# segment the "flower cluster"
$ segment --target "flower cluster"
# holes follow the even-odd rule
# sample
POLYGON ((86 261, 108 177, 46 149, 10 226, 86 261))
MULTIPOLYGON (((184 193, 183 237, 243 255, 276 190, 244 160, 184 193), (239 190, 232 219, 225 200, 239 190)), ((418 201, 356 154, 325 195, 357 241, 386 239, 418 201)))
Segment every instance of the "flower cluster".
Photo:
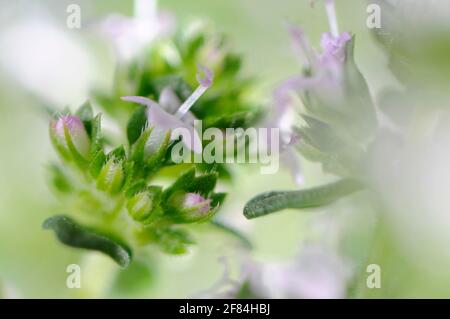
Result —
POLYGON ((258 111, 248 99, 249 81, 239 76, 240 59, 237 55, 227 52, 220 37, 208 34, 205 28, 194 33, 183 30, 159 39, 151 37, 151 46, 142 45, 140 40, 138 52, 119 62, 112 92, 93 91, 93 104, 87 102, 74 113, 67 110, 54 116, 50 124, 50 138, 62 161, 51 165, 51 183, 63 201, 64 214, 51 217, 44 222, 44 228, 54 230, 59 240, 69 246, 96 250, 107 254, 122 266, 128 266, 134 254, 143 246, 152 244, 169 254, 182 254, 194 242, 185 224, 211 221, 225 197, 225 193, 215 192, 215 187, 219 178, 230 176, 229 170, 219 164, 175 164, 170 157, 171 149, 177 142, 184 142, 189 152, 200 153, 204 143, 193 124, 194 119, 202 119, 204 128, 246 127, 257 119, 258 111), (119 127, 120 136, 110 135, 102 126, 101 120, 106 116, 119 127), (180 128, 188 130, 194 138, 191 144, 175 132, 180 128), (104 113, 94 114, 92 105, 101 107, 104 113), (197 90, 190 89, 197 84, 197 90), (209 67, 197 66, 201 63, 209 67))

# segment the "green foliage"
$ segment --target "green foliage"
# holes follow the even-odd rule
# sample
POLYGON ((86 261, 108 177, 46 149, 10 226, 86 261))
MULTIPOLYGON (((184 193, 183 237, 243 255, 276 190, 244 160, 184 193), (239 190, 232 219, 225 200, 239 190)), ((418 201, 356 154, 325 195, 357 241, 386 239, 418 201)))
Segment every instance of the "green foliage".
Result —
POLYGON ((86 228, 78 224, 72 219, 66 216, 56 215, 45 220, 43 224, 43 229, 50 229, 54 231, 57 237, 62 243, 71 247, 88 249, 102 252, 106 254, 116 261, 121 267, 126 267, 130 264, 132 256, 130 248, 123 244, 121 240, 115 239, 113 235, 109 234, 105 234, 91 229, 86 228))
POLYGON ((250 219, 259 217, 285 209, 298 209, 320 207, 331 203, 339 199, 362 189, 361 183, 353 180, 345 179, 333 183, 314 188, 296 191, 276 191, 260 194, 249 201, 244 208, 244 214, 246 218, 250 219))
POLYGON ((305 113, 301 115, 305 124, 297 129, 301 139, 298 147, 301 154, 307 159, 321 163, 325 171, 344 177, 350 178, 361 174, 362 168, 362 160, 365 156, 367 150, 374 137, 377 127, 377 118, 367 83, 354 62, 354 50, 355 38, 353 37, 347 44, 345 48, 345 63, 343 64, 342 81, 337 83, 339 92, 335 98, 330 98, 328 91, 307 90, 303 93, 302 98, 305 108, 305 113))

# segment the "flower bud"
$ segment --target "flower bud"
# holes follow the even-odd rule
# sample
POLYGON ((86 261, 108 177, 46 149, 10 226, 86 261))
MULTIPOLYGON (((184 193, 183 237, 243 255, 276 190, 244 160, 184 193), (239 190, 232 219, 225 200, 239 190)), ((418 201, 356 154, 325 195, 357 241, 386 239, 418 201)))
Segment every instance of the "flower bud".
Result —
POLYGON ((199 221, 208 216, 211 208, 211 200, 203 198, 201 195, 194 193, 178 193, 173 196, 171 203, 177 209, 178 213, 178 219, 184 222, 192 222, 199 221))
POLYGON ((58 143, 57 148, 62 150, 68 153, 72 153, 70 145, 72 145, 80 155, 87 159, 90 149, 90 140, 85 128, 82 122, 79 117, 72 115, 65 115, 60 117, 57 121, 53 121, 51 124, 50 132, 55 143, 58 143))
POLYGON ((153 202, 153 194, 146 192, 140 192, 142 193, 135 194, 132 198, 128 200, 127 205, 126 205, 129 213, 134 220, 139 221, 143 221, 147 219, 150 215, 154 207, 153 202))
POLYGON ((102 168, 99 175, 97 179, 97 188, 111 194, 115 194, 119 192, 122 187, 125 178, 124 175, 122 164, 121 162, 117 162, 113 159, 110 159, 102 168))

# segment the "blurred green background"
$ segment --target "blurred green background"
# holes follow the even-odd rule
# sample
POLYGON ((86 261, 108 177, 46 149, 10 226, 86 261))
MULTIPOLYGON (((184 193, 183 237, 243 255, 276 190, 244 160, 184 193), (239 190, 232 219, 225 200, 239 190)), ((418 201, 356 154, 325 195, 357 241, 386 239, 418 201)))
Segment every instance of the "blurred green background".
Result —
MULTIPOLYGON (((89 25, 112 13, 131 15, 132 1, 107 0, 83 1, 64 0, 18 1, 1 0, 0 27, 0 223, 0 279, 24 298, 76 297, 77 293, 66 288, 66 265, 80 262, 83 254, 79 251, 68 249, 59 244, 51 233, 42 230, 41 222, 55 212, 57 200, 48 188, 45 177, 45 165, 56 156, 49 143, 47 120, 38 108, 35 97, 36 90, 50 91, 45 97, 58 102, 61 108, 67 105, 74 106, 86 99, 89 88, 100 86, 106 87, 111 79, 114 63, 110 50, 89 31, 89 25), (39 32, 17 45, 17 34, 27 34, 26 24, 32 21, 45 21, 61 32, 54 40, 39 38, 39 32), (65 25, 67 4, 78 3, 82 9, 82 30, 68 30, 65 25), (66 43, 58 42, 59 36, 67 37, 68 44, 81 46, 71 57, 57 52, 66 43), (32 83, 24 84, 17 74, 26 74, 29 65, 35 66, 38 74, 30 77, 32 83)), ((243 54, 245 73, 257 77, 261 85, 261 101, 270 102, 271 90, 278 81, 298 72, 301 67, 293 53, 284 23, 290 21, 303 26, 314 45, 318 45, 320 34, 328 29, 325 12, 319 3, 313 10, 307 1, 291 0, 164 0, 159 2, 161 8, 173 12, 181 23, 197 18, 207 19, 219 31, 228 35, 232 49, 243 54)), ((248 233, 255 245, 254 258, 261 261, 275 261, 294 256, 298 249, 300 240, 309 235, 311 215, 288 211, 248 222, 242 215, 242 208, 247 200, 258 193, 274 189, 294 189, 295 185, 284 169, 276 176, 261 176, 257 167, 238 167, 236 171, 235 187, 229 187, 230 194, 226 205, 221 211, 248 233)), ((228 237, 216 232, 200 231, 196 238, 199 244, 186 256, 156 255, 153 285, 139 292, 138 297, 186 297, 208 288, 224 271, 217 258, 235 253, 228 237)), ((365 25, 367 15, 365 1, 338 1, 337 7, 341 29, 356 33, 356 60, 375 95, 382 87, 396 83, 386 70, 386 58, 374 41, 365 25)), ((307 187, 327 178, 316 165, 302 162, 307 187)), ((107 259, 99 257, 105 268, 116 266, 107 259)), ((101 296, 102 287, 97 287, 101 296)))

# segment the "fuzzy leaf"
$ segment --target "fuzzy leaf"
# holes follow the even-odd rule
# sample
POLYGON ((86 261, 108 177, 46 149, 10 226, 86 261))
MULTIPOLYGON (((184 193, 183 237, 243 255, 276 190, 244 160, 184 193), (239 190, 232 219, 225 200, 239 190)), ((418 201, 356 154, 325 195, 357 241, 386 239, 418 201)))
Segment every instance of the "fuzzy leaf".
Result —
POLYGON ((216 185, 218 174, 216 173, 212 173, 203 175, 200 176, 195 178, 186 190, 188 192, 197 193, 204 197, 208 197, 210 194, 214 189, 216 185))
POLYGON ((76 111, 76 114, 80 119, 83 123, 89 135, 90 137, 92 133, 92 121, 94 117, 92 107, 88 100, 76 111))
POLYGON ((103 151, 101 150, 99 150, 94 156, 91 161, 89 165, 89 170, 92 176, 95 178, 98 176, 103 166, 107 159, 103 151))
POLYGON ((193 167, 181 175, 169 188, 164 191, 163 195, 163 199, 164 201, 168 199, 172 194, 179 190, 187 191, 185 190, 190 186, 192 182, 195 178, 195 168, 193 167))
POLYGON ((107 158, 108 160, 111 159, 121 160, 125 158, 126 154, 126 152, 123 146, 119 146, 107 154, 107 158))
POLYGON ((134 113, 132 114, 127 126, 127 136, 130 146, 134 144, 138 139, 141 135, 142 133, 145 129, 147 122, 146 107, 141 105, 136 108, 136 109, 134 113))
POLYGON ((126 267, 130 264, 132 257, 130 248, 108 235, 102 234, 90 229, 83 227, 67 216, 60 215, 56 215, 45 220, 43 224, 43 228, 53 230, 60 242, 71 247, 89 249, 99 251, 109 256, 114 260, 122 267, 126 267))
POLYGON ((158 245, 162 251, 167 253, 176 255, 183 254, 187 252, 188 246, 195 243, 186 231, 177 228, 171 227, 160 227, 156 228, 150 227, 146 227, 139 235, 139 239, 141 243, 153 243, 158 245))
POLYGON ((342 180, 322 186, 304 190, 294 191, 275 191, 261 194, 255 197, 246 204, 244 208, 244 214, 246 218, 250 219, 262 216, 285 209, 290 209, 311 208, 323 206, 331 203, 339 199, 362 189, 362 185, 357 181, 349 179, 342 179, 342 180))
POLYGON ((96 115, 92 121, 91 145, 90 155, 92 159, 101 149, 102 151, 102 143, 101 122, 101 113, 96 115))
POLYGON ((211 207, 215 207, 221 205, 225 199, 227 195, 226 193, 215 193, 210 196, 211 202, 211 207))

